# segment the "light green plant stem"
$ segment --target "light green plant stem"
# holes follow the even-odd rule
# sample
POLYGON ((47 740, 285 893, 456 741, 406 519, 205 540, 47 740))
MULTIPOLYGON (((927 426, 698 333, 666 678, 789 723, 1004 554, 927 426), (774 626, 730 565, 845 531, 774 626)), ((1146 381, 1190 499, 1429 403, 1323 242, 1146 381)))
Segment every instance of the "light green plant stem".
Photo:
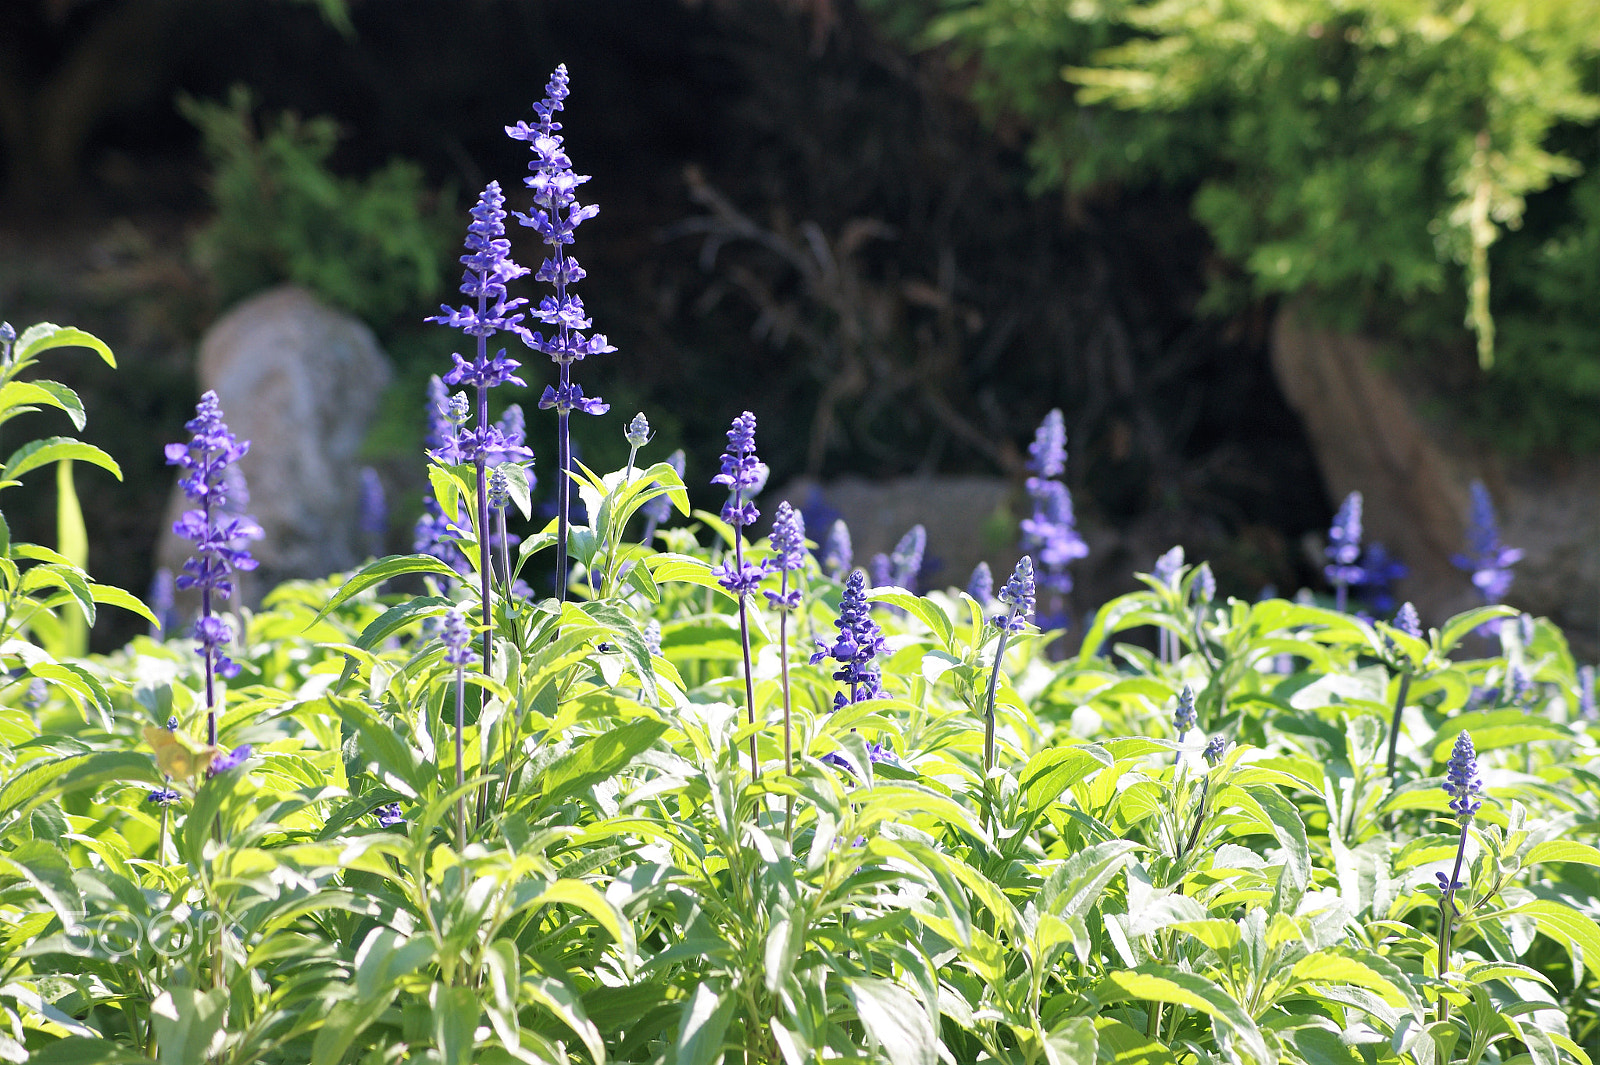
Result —
POLYGON ((1003 665, 1003 659, 1010 632, 1010 617, 1006 624, 1002 625, 987 693, 985 717, 985 735, 984 760, 985 780, 994 767, 995 759, 996 731, 995 708, 999 675, 1003 665))
POLYGON ((1397 766, 1397 746, 1402 716, 1412 680, 1411 672, 1402 672, 1394 707, 1388 740, 1387 759, 1387 774, 1391 781, 1395 777, 1397 766))
POLYGON ((464 724, 464 667, 457 664, 456 671, 455 741, 455 762, 456 784, 458 792, 456 802, 457 840, 458 852, 464 851, 466 840, 466 820, 465 797, 460 790, 464 784, 464 744, 463 740, 464 724))

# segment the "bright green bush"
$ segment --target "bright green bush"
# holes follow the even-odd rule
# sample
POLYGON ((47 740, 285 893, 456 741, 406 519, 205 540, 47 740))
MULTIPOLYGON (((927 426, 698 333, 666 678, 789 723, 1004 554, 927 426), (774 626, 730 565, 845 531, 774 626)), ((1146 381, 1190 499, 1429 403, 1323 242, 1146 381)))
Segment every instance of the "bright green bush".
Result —
MULTIPOLYGON (((1490 389, 1532 397, 1540 415, 1561 414, 1557 428, 1481 403, 1488 425, 1513 445, 1559 443, 1584 422, 1572 406, 1590 401, 1600 356, 1579 332, 1600 293, 1600 278, 1580 263, 1592 195, 1557 187, 1600 158, 1590 143, 1600 104, 1592 71, 1600 50, 1600 6, 1590 0, 1440 4, 1427 0, 1285 0, 1269 3, 1204 0, 955 0, 940 4, 873 0, 892 28, 927 45, 944 45, 972 76, 972 93, 993 118, 1025 125, 1037 187, 1086 190, 1163 180, 1193 191, 1192 210, 1239 273, 1213 289, 1214 306, 1262 296, 1303 296, 1338 325, 1412 326, 1422 346, 1455 342, 1463 309, 1487 368, 1497 348, 1514 368, 1512 383, 1491 379, 1490 389), (1490 247, 1526 218, 1529 197, 1553 190, 1527 241, 1491 258, 1490 247), (1495 318, 1508 320, 1497 344, 1495 318)), ((1580 446, 1600 445, 1592 430, 1583 430, 1580 446)))
POLYGON ((303 284, 328 301, 380 326, 402 313, 438 303, 457 236, 452 196, 431 193, 417 164, 397 159, 365 178, 338 177, 327 166, 339 138, 338 123, 326 116, 304 119, 287 112, 258 125, 247 90, 236 88, 227 103, 184 99, 181 110, 199 127, 214 170, 210 189, 216 214, 195 239, 195 255, 215 279, 224 302, 232 302, 283 280, 303 284))

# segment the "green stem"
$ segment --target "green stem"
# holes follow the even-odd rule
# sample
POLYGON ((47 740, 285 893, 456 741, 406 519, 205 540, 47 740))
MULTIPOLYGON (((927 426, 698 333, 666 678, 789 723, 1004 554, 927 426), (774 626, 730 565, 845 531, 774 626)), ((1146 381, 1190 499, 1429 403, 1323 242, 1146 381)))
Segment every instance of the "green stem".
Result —
POLYGON ((1005 649, 1010 633, 1010 617, 1002 626, 987 693, 985 721, 984 771, 986 781, 994 766, 996 735, 995 708, 998 680, 1002 668, 1005 649))
POLYGON ((1387 761, 1387 774, 1392 783, 1397 771, 1397 747, 1402 717, 1413 675, 1408 672, 1402 672, 1393 712, 1388 742, 1387 761))

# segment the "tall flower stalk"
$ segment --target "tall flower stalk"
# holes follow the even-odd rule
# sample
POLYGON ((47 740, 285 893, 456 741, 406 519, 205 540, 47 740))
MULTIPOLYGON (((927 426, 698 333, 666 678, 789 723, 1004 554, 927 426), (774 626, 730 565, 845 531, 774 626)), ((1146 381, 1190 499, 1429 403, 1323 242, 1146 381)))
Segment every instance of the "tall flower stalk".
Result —
MULTIPOLYGON (((755 416, 746 410, 735 418, 727 434, 728 444, 722 457, 720 473, 712 478, 712 483, 726 486, 731 493, 721 512, 722 520, 733 528, 733 561, 714 568, 713 573, 723 588, 737 598, 741 637, 748 725, 755 725, 753 678, 749 631, 748 600, 767 573, 766 564, 749 563, 745 558, 743 530, 759 519, 759 512, 750 497, 766 482, 767 468, 755 454, 755 416)), ((760 768, 757 739, 753 732, 749 740, 753 776, 759 776, 760 768)))
POLYGON ((234 589, 233 572, 254 570, 257 565, 246 544, 264 534, 253 518, 226 512, 230 500, 242 505, 243 480, 232 466, 249 451, 249 441, 239 441, 226 425, 216 392, 207 390, 197 405, 195 417, 184 426, 192 434, 189 444, 176 443, 165 446, 165 461, 186 471, 178 483, 197 508, 186 511, 173 526, 175 534, 195 542, 195 553, 186 561, 175 583, 179 589, 199 588, 202 606, 193 630, 204 665, 208 744, 216 745, 218 708, 216 677, 232 678, 240 669, 222 650, 233 638, 232 626, 214 613, 218 601, 230 598, 234 589))
POLYGON ((1361 557, 1362 519, 1363 498, 1360 492, 1351 492, 1342 503, 1330 527, 1326 555, 1325 577, 1335 586, 1336 609, 1342 612, 1346 609, 1349 586, 1363 584, 1366 575, 1359 563, 1361 557))
POLYGON ((1031 557, 1024 555, 1017 564, 1012 575, 997 596, 1000 603, 1007 608, 1005 612, 992 618, 1000 633, 988 688, 985 713, 985 735, 984 760, 985 778, 993 770, 995 762, 996 730, 995 711, 998 681, 1002 669, 1006 645, 1011 634, 1022 630, 1029 615, 1034 611, 1036 592, 1034 567, 1031 557))
POLYGON ((604 414, 610 407, 598 397, 584 397, 582 388, 571 380, 571 364, 591 355, 615 352, 602 333, 584 334, 592 327, 581 299, 568 290, 586 275, 576 259, 564 253, 580 224, 598 213, 598 206, 579 204, 575 192, 590 177, 574 173, 563 146, 562 125, 554 119, 569 95, 567 67, 559 65, 547 84, 545 97, 533 106, 536 122, 504 127, 509 138, 528 142, 534 156, 524 183, 533 193, 534 209, 527 214, 517 213, 521 224, 537 231, 551 251, 534 276, 536 280, 554 285, 554 296, 545 296, 532 315, 551 329, 550 335, 524 331, 521 335, 526 345, 549 356, 558 365, 558 385, 545 387, 539 402, 539 408, 557 411, 558 471, 556 488, 558 511, 557 544, 557 597, 566 598, 571 511, 570 492, 572 461, 569 414, 574 410, 594 415, 604 414))
POLYGON ((780 573, 780 589, 777 593, 769 591, 764 594, 779 613, 779 641, 782 677, 782 690, 784 721, 784 758, 786 774, 793 775, 792 732, 792 711, 787 629, 788 614, 800 605, 801 591, 790 588, 789 579, 791 573, 803 570, 806 558, 804 521, 800 512, 785 501, 778 505, 769 541, 774 553, 773 562, 780 573))
POLYGON ((444 661, 455 668, 454 732, 455 752, 457 844, 459 851, 464 849, 466 841, 466 810, 464 790, 465 668, 472 661, 471 634, 464 616, 455 607, 449 607, 446 612, 440 636, 445 648, 444 661))
MULTIPOLYGON (((1459 912, 1454 902, 1455 896, 1467 887, 1461 878, 1469 829, 1481 805, 1482 781, 1479 773, 1474 746, 1469 734, 1463 730, 1455 742, 1447 768, 1443 788, 1451 797, 1449 807, 1456 816, 1459 827, 1458 845, 1452 872, 1448 878, 1440 871, 1436 876, 1440 893, 1440 930, 1438 942, 1437 971, 1441 975, 1448 970, 1454 924, 1459 912)), ((1438 1007, 1440 1021, 1448 1016, 1448 1002, 1441 996, 1438 1007)))
MULTIPOLYGON (((1523 557, 1522 549, 1507 547, 1501 542, 1497 519, 1489 492, 1481 481, 1474 480, 1470 485, 1471 505, 1467 538, 1470 553, 1455 556, 1452 561, 1456 567, 1470 573, 1473 583, 1489 605, 1503 601, 1512 582, 1511 567, 1523 557)), ((1493 631, 1498 631, 1498 625, 1492 621, 1493 631)))
POLYGON ((1021 522, 1022 550, 1038 560, 1040 585, 1051 593, 1051 610, 1039 620, 1042 628, 1066 627, 1070 619, 1065 609, 1065 598, 1073 589, 1073 579, 1067 567, 1076 560, 1087 556, 1088 548, 1076 529, 1074 510, 1069 490, 1060 478, 1065 474, 1067 455, 1064 419, 1059 408, 1049 412, 1036 431, 1028 464, 1031 475, 1025 484, 1034 505, 1033 514, 1021 522))
MULTIPOLYGON (((1413 667, 1408 656, 1399 656, 1402 661, 1400 678, 1389 731, 1387 757, 1387 774, 1391 782, 1396 774, 1398 738, 1404 710, 1413 678, 1413 667)), ((1420 618, 1413 604, 1406 601, 1397 613, 1393 623, 1396 628, 1415 639, 1422 639, 1423 635, 1420 618)))
POLYGON ((455 438, 448 446, 449 454, 440 456, 450 462, 472 461, 476 471, 476 519, 483 632, 482 660, 486 675, 492 668, 492 573, 488 472, 490 465, 508 460, 531 459, 532 455, 525 447, 507 442, 501 427, 489 422, 489 390, 502 384, 526 384, 514 374, 521 364, 507 356, 504 348, 491 358, 488 353, 488 338, 502 331, 523 335, 519 310, 527 301, 521 298, 508 298, 507 283, 529 273, 509 258, 509 242, 504 236, 504 196, 497 182, 488 183, 473 210, 465 245, 468 253, 459 259, 466 268, 459 291, 476 302, 459 308, 441 306, 441 313, 426 320, 462 330, 476 341, 475 357, 469 362, 459 353, 453 353, 454 367, 442 378, 445 386, 468 384, 476 387, 475 431, 456 424, 455 438))

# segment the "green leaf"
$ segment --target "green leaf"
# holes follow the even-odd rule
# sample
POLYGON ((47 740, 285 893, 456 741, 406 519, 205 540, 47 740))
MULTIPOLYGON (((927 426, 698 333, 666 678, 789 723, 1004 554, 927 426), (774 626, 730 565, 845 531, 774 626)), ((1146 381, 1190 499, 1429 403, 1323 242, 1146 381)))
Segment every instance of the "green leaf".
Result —
POLYGON ((711 1065, 722 1060, 723 1040, 735 1004, 732 996, 714 990, 709 983, 699 983, 683 1006, 672 1065, 711 1065))
POLYGON ((873 591, 867 598, 872 602, 883 603, 901 608, 921 620, 947 650, 954 646, 954 624, 942 607, 928 599, 897 589, 873 591))
POLYGON ((915 997, 901 986, 887 979, 859 977, 845 980, 845 988, 870 1041, 893 1065, 935 1065, 938 1059, 936 1035, 928 1013, 915 997))
POLYGON ((540 782, 540 809, 546 809, 563 799, 614 775, 655 742, 668 728, 663 722, 636 719, 593 737, 578 747, 559 756, 544 769, 540 782))
POLYGON ((329 696, 326 701, 346 725, 354 729, 359 739, 359 748, 368 760, 366 767, 379 781, 408 798, 417 798, 426 788, 434 773, 433 767, 386 723, 378 719, 366 704, 356 699, 329 696))
POLYGON ((1105 1065, 1176 1065, 1176 1059, 1165 1045, 1116 1019, 1102 1015, 1093 1019, 1098 1039, 1097 1060, 1105 1065))
POLYGON ((711 566, 702 560, 678 554, 661 553, 646 560, 652 575, 657 583, 679 582, 692 584, 713 589, 724 598, 732 602, 737 602, 737 598, 721 586, 711 572, 711 566))
MULTIPOLYGON (((81 572, 87 570, 89 551, 88 537, 83 515, 72 476, 73 464, 71 459, 64 459, 56 466, 56 487, 57 491, 56 524, 58 551, 81 572)), ((92 595, 86 615, 70 615, 63 620, 65 653, 57 657, 81 657, 88 652, 88 627, 92 623, 94 602, 92 594, 85 581, 84 591, 92 595)))
POLYGON ((375 928, 363 941, 355 956, 356 974, 355 986, 357 994, 362 999, 373 1000, 389 991, 397 981, 415 971, 432 957, 433 945, 426 936, 407 938, 389 928, 375 928))
POLYGON ((649 651, 638 628, 626 611, 612 601, 598 600, 581 604, 580 609, 596 622, 606 627, 615 643, 619 645, 633 664, 635 674, 640 682, 646 702, 653 706, 660 705, 657 680, 649 651))
POLYGON ((470 1065, 473 1056, 474 1036, 481 1013, 479 1001, 473 988, 461 986, 447 986, 434 984, 429 1001, 432 1008, 434 1037, 443 1065, 470 1065))
POLYGON ((96 604, 112 606, 127 610, 138 615, 154 624, 159 624, 158 619, 143 601, 120 587, 95 583, 91 583, 88 588, 93 600, 96 604))
POLYGON ((194 988, 181 986, 165 989, 152 1003, 150 1009, 155 1027, 161 1065, 202 1065, 211 1059, 210 1047, 224 1020, 225 991, 218 989, 202 992, 194 988))
POLYGON ((6 420, 16 408, 34 404, 48 406, 65 411, 76 429, 81 431, 86 423, 86 417, 81 400, 71 388, 53 381, 43 380, 27 382, 13 380, 0 387, 0 421, 6 420))
POLYGON ((1592 963, 1600 957, 1600 926, 1590 917, 1568 905, 1548 900, 1536 900, 1502 912, 1502 915, 1525 914, 1533 917, 1539 931, 1565 946, 1571 955, 1575 981, 1581 983, 1585 958, 1592 963))
POLYGON ((1040 902, 1046 911, 1061 917, 1085 916, 1098 900, 1105 887, 1139 847, 1136 843, 1120 839, 1102 842, 1078 852, 1057 867, 1040 890, 1040 902))
POLYGON ((460 576, 445 563, 430 555, 414 554, 402 556, 390 556, 371 563, 350 576, 307 627, 311 627, 360 593, 395 577, 411 573, 430 573, 456 578, 460 576))
POLYGON ((393 990, 373 998, 348 999, 334 1003, 327 1013, 313 1040, 309 1065, 338 1065, 346 1059, 347 1052, 356 1039, 390 1007, 393 997, 393 990))
POLYGON ((25 330, 16 342, 12 358, 17 362, 35 359, 43 351, 66 346, 80 346, 89 348, 97 353, 108 366, 117 367, 114 355, 106 344, 89 333, 70 327, 62 327, 49 323, 39 323, 25 330))
POLYGON ((65 437, 52 437, 29 442, 13 452, 0 473, 0 479, 16 480, 26 473, 50 463, 66 459, 80 459, 110 471, 118 480, 122 479, 120 467, 111 456, 96 446, 65 437))
POLYGON ((1448 620, 1439 632, 1438 652, 1442 655, 1446 655, 1469 633, 1484 623, 1497 619, 1517 617, 1519 612, 1512 607, 1501 605, 1492 605, 1472 609, 1457 615, 1448 620))
POLYGON ((1163 1002, 1203 1012, 1212 1018, 1214 1028, 1219 1040, 1236 1041, 1243 1057, 1260 1065, 1276 1065, 1276 1059, 1269 1051, 1262 1034, 1242 1007, 1213 982, 1201 976, 1156 963, 1148 963, 1135 969, 1111 973, 1096 987, 1095 994, 1103 1002, 1130 999, 1137 1002, 1163 1002))
POLYGON ((1563 862, 1600 867, 1600 850, 1590 845, 1570 840, 1557 839, 1543 842, 1531 847, 1522 858, 1522 863, 1526 866, 1544 862, 1563 862))
POLYGON ((153 1065, 152 1060, 141 1054, 123 1047, 109 1040, 74 1036, 51 1043, 27 1056, 28 1065, 153 1065))
POLYGON ((556 1016, 581 1039, 596 1065, 603 1065, 606 1059, 604 1042, 600 1031, 587 1015, 581 998, 567 983, 553 976, 535 972, 525 976, 522 985, 534 999, 556 1016))

